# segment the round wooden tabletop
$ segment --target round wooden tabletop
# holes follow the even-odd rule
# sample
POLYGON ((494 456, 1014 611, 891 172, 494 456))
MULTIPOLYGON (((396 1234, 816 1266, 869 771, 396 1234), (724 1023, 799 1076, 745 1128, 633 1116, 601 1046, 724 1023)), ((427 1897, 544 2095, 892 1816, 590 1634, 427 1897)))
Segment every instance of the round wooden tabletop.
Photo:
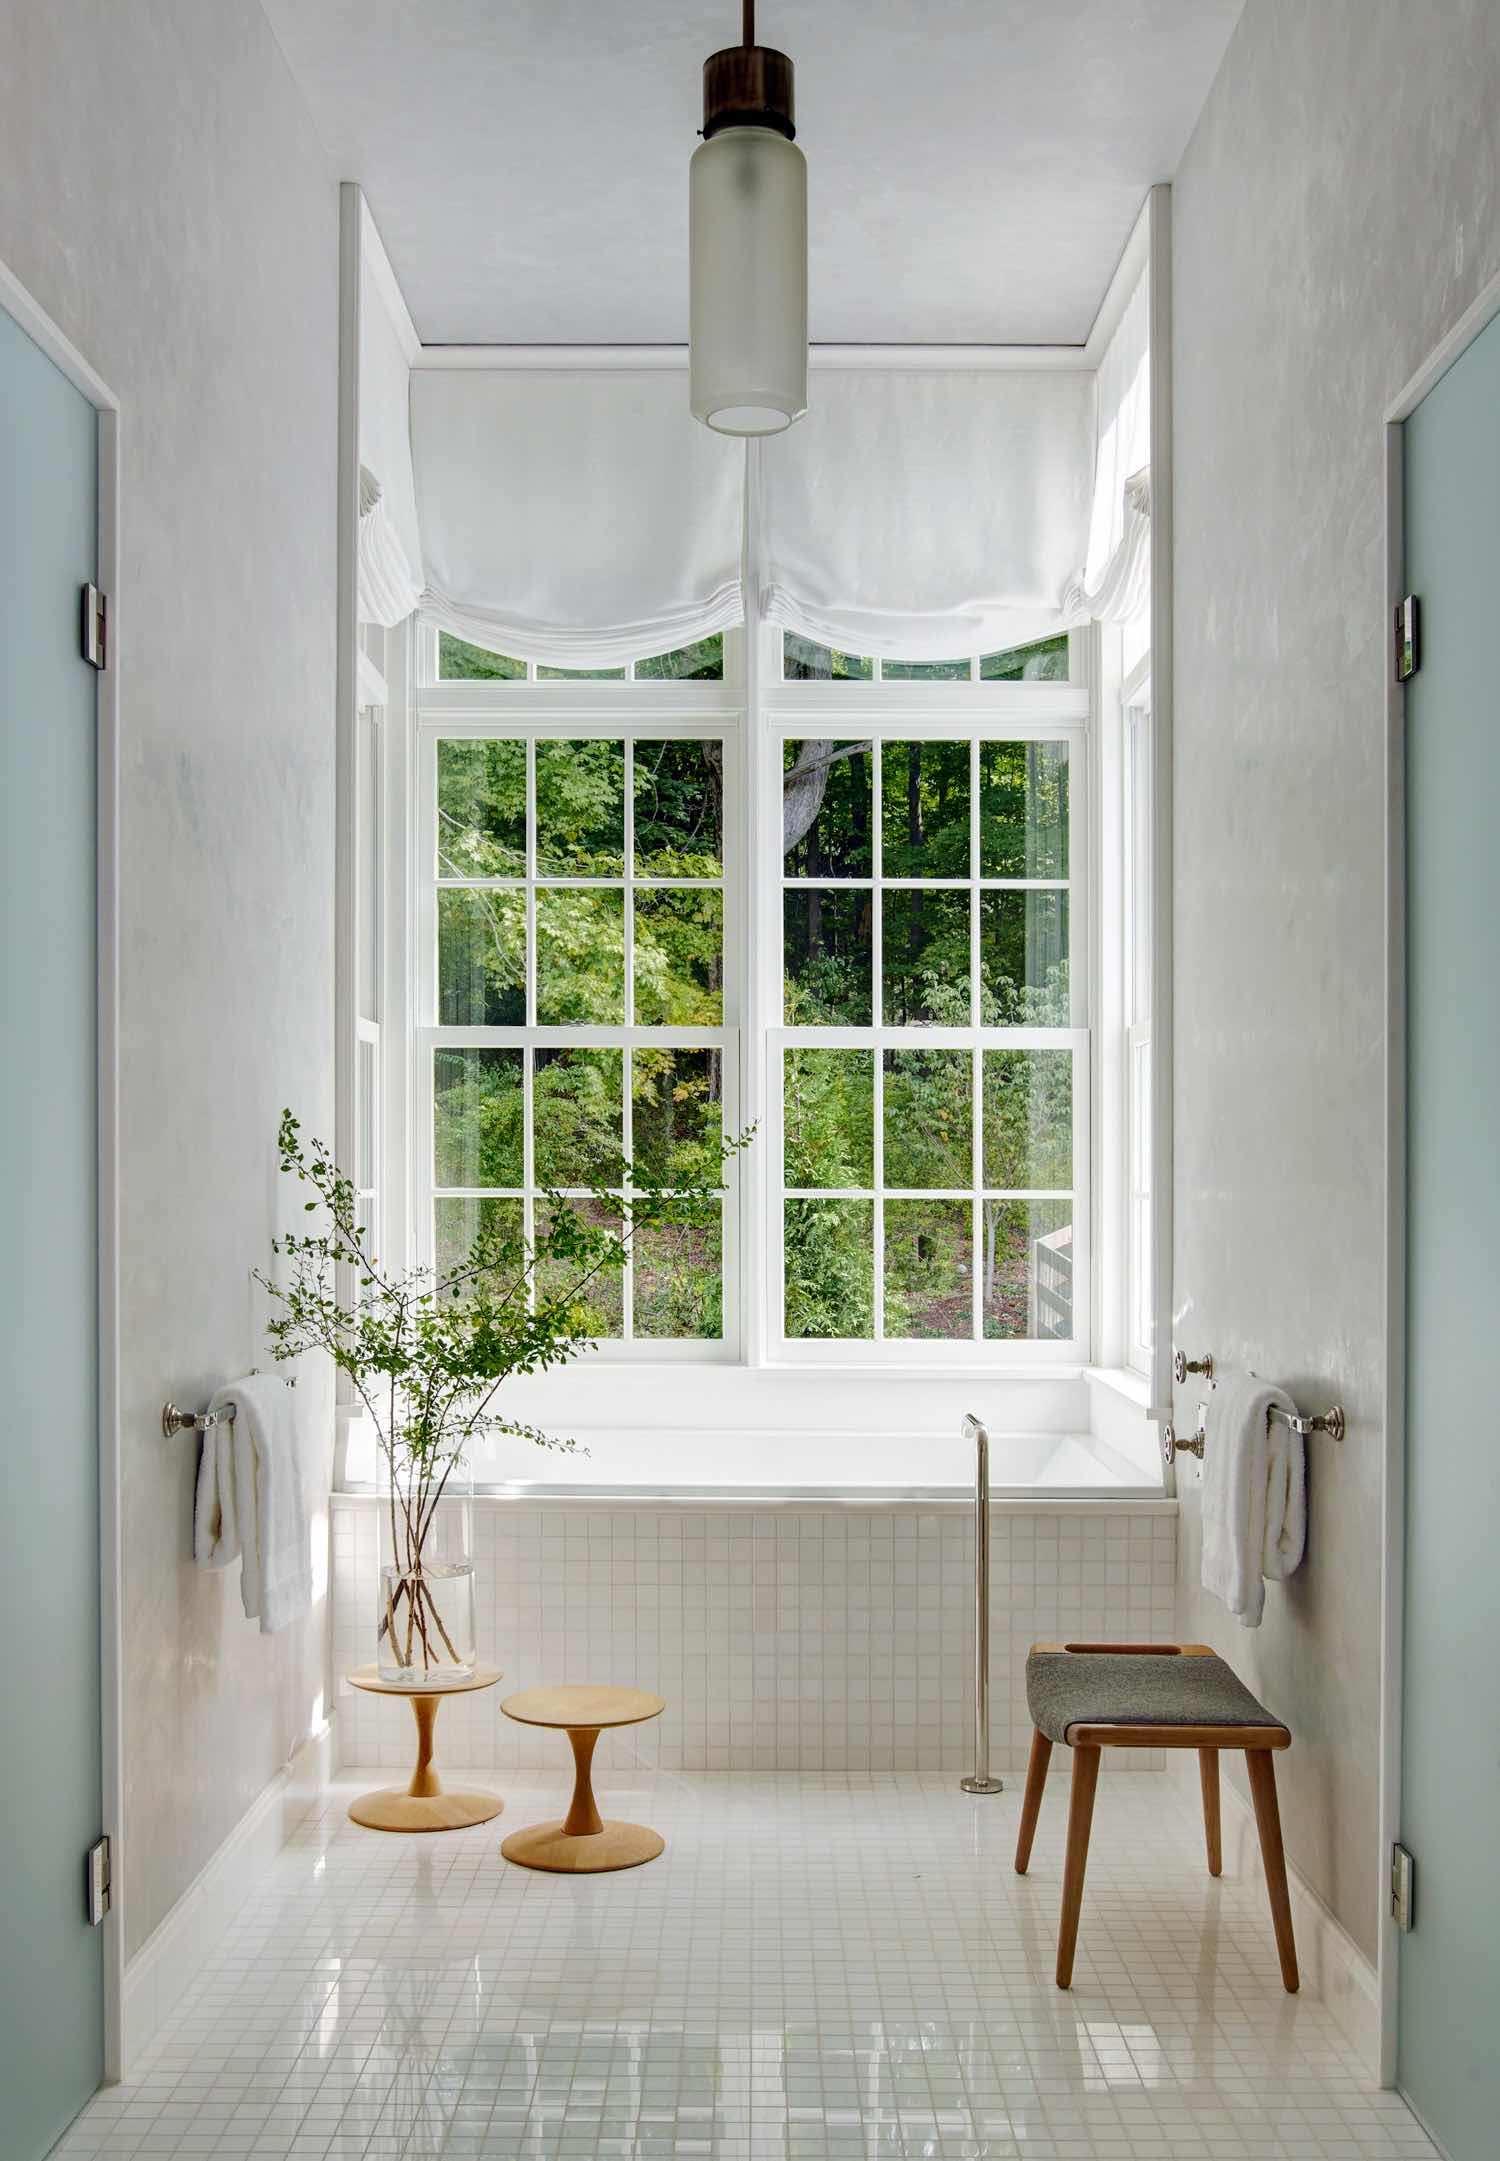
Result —
POLYGON ((382 1676, 377 1666, 372 1665, 350 1671, 345 1677, 351 1685, 370 1692, 409 1697, 424 1695, 454 1694, 493 1687, 502 1676, 501 1670, 479 1665, 469 1677, 447 1681, 434 1677, 408 1682, 391 1681, 382 1676))
POLYGON ((540 1726, 570 1729, 598 1729, 639 1723, 662 1714, 666 1706, 662 1697, 630 1686, 574 1684, 525 1690, 502 1700, 501 1710, 514 1721, 540 1726))

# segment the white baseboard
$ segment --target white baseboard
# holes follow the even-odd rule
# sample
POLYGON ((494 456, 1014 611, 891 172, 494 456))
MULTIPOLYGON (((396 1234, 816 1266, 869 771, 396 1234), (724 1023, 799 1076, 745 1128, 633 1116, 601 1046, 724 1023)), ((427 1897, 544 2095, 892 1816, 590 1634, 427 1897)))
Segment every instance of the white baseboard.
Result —
MULTIPOLYGON (((1317 1993, 1356 2052, 1373 2088, 1382 2086, 1382 2020, 1378 1972, 1297 1868, 1288 1860, 1288 1883, 1300 1973, 1305 1987, 1317 1993)), ((1264 1877, 1253 1807, 1227 1776, 1221 1779, 1223 1860, 1226 1875, 1252 1880, 1264 1888, 1264 1877)), ((1200 1791, 1196 1750, 1172 1751, 1183 1788, 1197 1806, 1200 1791)))
POLYGON ((275 1775, 186 1891, 125 1967, 121 2010, 121 2076, 128 2080, 148 2047, 296 1827, 331 1782, 335 1752, 334 1723, 332 1717, 302 1744, 285 1767, 275 1775))

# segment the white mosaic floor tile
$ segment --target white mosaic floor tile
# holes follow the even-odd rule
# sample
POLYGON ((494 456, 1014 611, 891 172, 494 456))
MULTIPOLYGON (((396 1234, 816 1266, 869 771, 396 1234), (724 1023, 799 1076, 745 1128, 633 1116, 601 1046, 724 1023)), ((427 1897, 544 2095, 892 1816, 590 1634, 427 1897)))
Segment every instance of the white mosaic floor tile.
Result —
POLYGON ((1100 1789, 1074 1990, 1052 1986, 1067 1780, 1053 1779, 1028 1878, 1011 1870, 1020 1781, 995 1800, 963 1797, 950 1774, 674 1774, 601 1747, 596 1776, 606 1811, 653 1823, 670 1841, 662 1861, 616 1875, 572 1879, 511 1868, 497 1853, 505 1829, 558 1812, 566 1797, 560 1736, 557 1775, 505 1779, 505 1817, 470 1831, 405 1838, 357 1829, 343 1813, 351 1795, 381 1777, 344 1777, 287 1848, 130 2083, 100 2095, 58 2149, 59 2161, 200 2155, 302 2161, 442 2156, 447 2161, 593 2161, 698 2156, 733 2161, 963 2156, 972 2161, 1427 2161, 1433 2150, 1398 2097, 1371 2090, 1331 2015, 1314 1996, 1285 1997, 1260 1889, 1198 1870, 1199 1826, 1176 1786, 1160 1774, 1105 1775, 1100 1789))

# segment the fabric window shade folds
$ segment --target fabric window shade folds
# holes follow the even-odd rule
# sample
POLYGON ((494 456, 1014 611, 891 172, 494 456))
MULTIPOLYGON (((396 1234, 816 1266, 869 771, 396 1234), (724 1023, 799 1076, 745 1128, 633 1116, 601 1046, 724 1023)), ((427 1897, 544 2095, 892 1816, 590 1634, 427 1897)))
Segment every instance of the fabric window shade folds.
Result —
POLYGON ((1139 613, 1149 597, 1150 541, 1150 426, 1149 275, 1141 276, 1102 359, 1097 377, 1097 416, 1092 507, 1084 566, 1065 598, 1065 609, 1074 620, 1127 621, 1139 613))
POLYGON ((1093 374, 1075 370, 818 370, 812 378, 810 412, 797 428, 761 449, 761 600, 767 617, 817 642, 852 652, 913 661, 940 660, 1027 643, 1069 627, 1064 598, 1084 559, 1093 480, 1095 409, 1093 374))
POLYGON ((1097 375, 1081 369, 815 369, 810 414, 786 435, 748 449, 692 420, 683 369, 419 369, 411 375, 411 432, 425 580, 419 603, 440 626, 481 647, 554 666, 602 668, 683 646, 745 620, 742 557, 765 617, 820 644, 894 660, 937 661, 1024 645, 1097 616, 1124 620, 1142 606, 1149 572, 1149 316, 1144 281, 1129 303, 1097 375))
POLYGON ((411 382, 412 439, 425 563, 424 610, 465 641, 526 659, 579 668, 605 667, 689 644, 744 620, 741 572, 744 447, 701 426, 689 412, 685 370, 429 370, 414 371, 411 382))

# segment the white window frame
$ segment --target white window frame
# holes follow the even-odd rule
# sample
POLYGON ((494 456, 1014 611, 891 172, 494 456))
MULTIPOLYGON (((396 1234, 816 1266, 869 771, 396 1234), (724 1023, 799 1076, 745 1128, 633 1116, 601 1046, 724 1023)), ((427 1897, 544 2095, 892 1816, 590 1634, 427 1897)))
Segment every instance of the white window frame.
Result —
MULTIPOLYGON (((735 1133, 745 1121, 743 1024, 745 845, 745 693, 739 640, 726 633, 724 682, 648 678, 601 681, 515 679, 486 681, 438 680, 438 628, 425 622, 416 627, 417 678, 413 693, 409 912, 413 999, 409 1041, 407 1152, 413 1202, 408 1250, 416 1264, 433 1265, 433 1053, 438 1048, 507 1047, 522 1049, 525 1058, 523 1191, 528 1235, 534 1218, 534 1139, 530 1080, 534 1051, 557 1048, 620 1049, 624 1068, 624 1153, 632 1154, 630 1060, 633 1048, 717 1049, 721 1056, 725 1132, 735 1133), (541 1025, 536 1020, 535 892, 542 889, 624 890, 627 1012, 633 947, 630 895, 633 887, 712 886, 714 881, 657 880, 634 870, 632 789, 625 792, 625 868, 621 881, 538 877, 534 860, 535 820, 529 815, 527 877, 456 882, 526 890, 528 915, 527 1020, 504 1027, 444 1026, 436 1019, 437 879, 432 870, 432 836, 435 832, 438 741, 520 739, 528 744, 528 807, 534 802, 535 743, 546 740, 719 741, 724 750, 723 917, 722 1024, 689 1029, 627 1025, 541 1025)), ((739 1364, 744 1362, 744 1212, 741 1175, 731 1170, 723 1206, 722 1242, 724 1334, 718 1339, 637 1338, 629 1330, 634 1256, 626 1258, 626 1335, 596 1342, 596 1357, 624 1364, 739 1364)), ((460 1189, 442 1188, 444 1197, 465 1197, 460 1189)))
MULTIPOLYGON (((805 738, 964 741, 971 745, 971 794, 978 801, 979 744, 986 741, 1065 741, 1069 749, 1069 950, 1070 1026, 1054 1028, 909 1027, 789 1028, 782 1023, 783 892, 790 886, 810 883, 882 890, 919 883, 974 893, 1064 883, 980 877, 976 820, 969 876, 959 880, 881 882, 879 794, 873 795, 871 876, 809 881, 766 874, 751 897, 759 930, 754 946, 763 963, 762 1010, 775 1019, 762 1030, 761 1091, 766 1134, 765 1201, 757 1227, 766 1282, 764 1358, 770 1364, 1035 1371, 1039 1366, 1076 1366, 1089 1358, 1091 1342, 1090 997, 1089 745, 1093 697, 1082 673, 1082 640, 1070 641, 1070 682, 980 682, 974 660, 969 678, 943 682, 874 676, 871 680, 780 681, 780 631, 770 626, 765 660, 768 684, 756 733, 760 788, 769 811, 779 807, 785 741, 805 738), (1070 1338, 929 1341, 884 1337, 879 1288, 885 1199, 969 1199, 975 1212, 975 1317, 982 1295, 977 1264, 983 1138, 979 1099, 981 1068, 975 1061, 974 1187, 970 1193, 881 1193, 882 1053, 887 1048, 1066 1049, 1074 1054, 1073 1333, 1070 1338), (871 1048, 875 1054, 875 1339, 795 1341, 783 1336, 782 1074, 784 1049, 797 1045, 818 1048, 871 1048)), ((971 921, 970 986, 973 1011, 978 1012, 980 945, 977 909, 971 921)), ((872 987, 879 998, 882 910, 873 918, 872 987)), ((819 1189, 816 1199, 839 1199, 840 1191, 819 1189)), ((766 845, 775 828, 768 814, 766 845)))
MULTIPOLYGON (((725 637, 725 681, 639 680, 438 680, 438 628, 418 620, 406 634, 405 731, 387 726, 387 833, 401 842, 388 848, 385 1056, 386 1172, 381 1214, 392 1253, 416 1262, 430 1257, 431 1069, 434 1044, 529 1042, 534 1046, 720 1044, 728 1126, 756 1125, 757 1137, 733 1176, 724 1219, 725 1334, 721 1342, 602 1341, 597 1357, 638 1368, 651 1364, 957 1376, 977 1371, 992 1379, 1076 1375, 1092 1356, 1095 1327, 1092 1147, 1101 1078, 1093 1048, 1096 925, 1091 751, 1096 705, 1087 631, 1073 634, 1069 682, 989 682, 969 680, 782 681, 780 628, 766 623, 725 637), (784 1044, 798 1038, 833 1048, 843 1039, 874 1047, 1069 1048, 1074 1056, 1074 1336, 1069 1340, 789 1342, 781 1337, 780 1073, 784 1044), (438 1028, 435 1018, 435 881, 427 872, 438 737, 617 737, 633 734, 723 740, 726 760, 724 1025, 718 1032, 575 1028, 508 1030, 438 1028), (1070 1027, 1053 1029, 786 1030, 782 1022, 781 758, 785 739, 815 734, 844 740, 878 734, 887 739, 1067 740, 1070 750, 1070 1027), (755 876, 756 848, 778 866, 755 876)), ((569 1374, 548 1377, 564 1393, 569 1374)))

